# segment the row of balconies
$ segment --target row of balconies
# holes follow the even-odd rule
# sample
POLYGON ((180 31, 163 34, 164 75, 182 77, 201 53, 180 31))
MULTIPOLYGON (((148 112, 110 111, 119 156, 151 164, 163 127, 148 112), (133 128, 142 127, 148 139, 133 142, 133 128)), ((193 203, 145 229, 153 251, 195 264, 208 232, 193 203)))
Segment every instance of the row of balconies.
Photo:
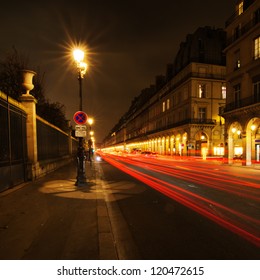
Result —
POLYGON ((232 36, 228 37, 226 42, 227 46, 228 46, 234 42, 238 39, 245 34, 260 22, 260 17, 258 16, 259 17, 255 17, 240 28, 237 29, 232 36))
POLYGON ((250 96, 245 98, 229 103, 224 107, 224 112, 228 112, 232 110, 238 109, 242 107, 249 106, 254 104, 260 102, 260 100, 259 96, 250 96))
MULTIPOLYGON (((127 131, 127 124, 126 127, 126 131, 127 139, 125 140, 133 140, 136 138, 141 138, 141 137, 149 134, 153 134, 158 132, 167 130, 175 128, 181 126, 189 124, 206 125, 216 125, 216 123, 217 123, 215 119, 203 119, 194 118, 190 119, 187 119, 179 122, 163 125, 156 127, 158 128, 153 129, 149 129, 146 131, 145 132, 141 129, 136 129, 131 131, 127 131)), ((117 141, 119 140, 118 138, 117 141)))

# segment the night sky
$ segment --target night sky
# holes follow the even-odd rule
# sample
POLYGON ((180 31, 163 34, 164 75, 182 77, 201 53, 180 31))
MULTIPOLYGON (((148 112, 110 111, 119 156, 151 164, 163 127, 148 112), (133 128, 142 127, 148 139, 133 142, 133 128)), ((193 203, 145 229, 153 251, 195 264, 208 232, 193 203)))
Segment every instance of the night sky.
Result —
POLYGON ((72 60, 72 48, 79 44, 84 46, 87 51, 86 58, 89 68, 83 82, 83 110, 95 120, 93 128, 97 142, 101 142, 108 133, 128 109, 134 97, 140 94, 141 90, 154 84, 156 75, 165 74, 167 64, 173 62, 181 42, 185 40, 187 34, 195 32, 198 27, 211 26, 218 28, 223 28, 227 19, 234 13, 236 0, 177 0, 164 0, 158 1, 136 0, 92 0, 62 1, 58 0, 30 1, 3 1, 1 3, 1 17, 0 32, 1 36, 0 53, 1 58, 14 47, 21 53, 28 57, 32 69, 35 70, 38 66, 45 75, 45 95, 52 103, 57 101, 65 105, 67 118, 72 120, 74 114, 79 108, 79 89, 76 70, 72 60))

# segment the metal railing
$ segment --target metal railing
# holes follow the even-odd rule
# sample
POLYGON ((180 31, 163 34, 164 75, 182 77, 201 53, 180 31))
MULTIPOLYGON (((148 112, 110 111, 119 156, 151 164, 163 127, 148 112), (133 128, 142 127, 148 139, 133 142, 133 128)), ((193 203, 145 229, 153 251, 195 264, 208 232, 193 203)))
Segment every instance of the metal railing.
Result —
POLYGON ((8 96, 4 96, 3 97, 1 93, 0 104, 0 123, 1 121, 0 131, 0 191, 6 189, 11 186, 24 182, 27 178, 26 177, 27 149, 26 142, 26 112, 19 108, 9 103, 9 99, 8 96))
POLYGON ((228 46, 234 42, 245 34, 254 27, 260 22, 260 18, 256 17, 249 21, 245 24, 233 35, 227 38, 227 43, 226 41, 227 46, 228 46))
POLYGON ((242 99, 241 99, 237 101, 226 104, 226 106, 224 108, 224 112, 228 112, 233 110, 248 106, 253 105, 260 102, 260 99, 253 96, 249 96, 249 97, 242 99))
POLYGON ((38 159, 39 161, 43 160, 52 159, 64 156, 69 154, 68 135, 63 132, 60 130, 49 125, 41 120, 37 118, 37 141, 38 159))
POLYGON ((191 118, 193 119, 188 119, 178 122, 165 125, 152 130, 147 131, 144 133, 136 133, 132 132, 131 136, 126 139, 127 140, 132 140, 142 138, 147 138, 148 135, 156 133, 165 131, 171 129, 173 129, 180 126, 189 124, 198 125, 216 125, 216 120, 214 119, 205 119, 191 118))

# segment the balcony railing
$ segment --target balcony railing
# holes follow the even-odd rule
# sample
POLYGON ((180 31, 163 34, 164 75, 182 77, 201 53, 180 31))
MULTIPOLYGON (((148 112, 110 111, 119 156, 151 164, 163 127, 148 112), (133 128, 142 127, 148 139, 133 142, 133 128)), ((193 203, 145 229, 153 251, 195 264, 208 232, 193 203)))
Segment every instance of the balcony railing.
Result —
POLYGON ((248 97, 243 99, 241 99, 235 102, 233 102, 226 104, 225 109, 224 107, 224 112, 227 112, 244 107, 252 105, 260 102, 260 101, 259 97, 258 99, 253 96, 248 97))
POLYGON ((187 119, 173 124, 169 124, 162 126, 152 130, 149 130, 145 133, 131 133, 131 134, 130 138, 128 135, 127 140, 132 140, 144 137, 144 138, 146 137, 147 139, 147 135, 159 132, 162 132, 166 130, 173 129, 180 126, 189 124, 206 125, 214 125, 216 124, 216 120, 214 119, 202 119, 195 118, 191 119, 187 119))
POLYGON ((232 36, 228 38, 227 39, 227 43, 226 41, 227 46, 231 44, 237 40, 238 39, 245 34, 260 22, 260 18, 259 17, 255 17, 244 25, 243 25, 241 29, 232 36))

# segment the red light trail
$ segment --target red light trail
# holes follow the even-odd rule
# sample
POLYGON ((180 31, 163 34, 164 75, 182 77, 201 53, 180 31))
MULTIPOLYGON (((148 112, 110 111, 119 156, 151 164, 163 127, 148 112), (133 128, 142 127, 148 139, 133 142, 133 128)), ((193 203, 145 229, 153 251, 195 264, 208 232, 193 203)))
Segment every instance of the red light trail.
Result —
POLYGON ((232 169, 227 170, 227 166, 212 164, 214 163, 207 164, 194 161, 187 161, 151 158, 124 156, 117 156, 109 154, 103 154, 103 158, 109 163, 126 173, 139 180, 174 200, 210 219, 220 225, 241 236, 260 248, 260 209, 259 205, 260 197, 260 184, 258 177, 251 176, 247 173, 241 172, 234 173, 232 169))

